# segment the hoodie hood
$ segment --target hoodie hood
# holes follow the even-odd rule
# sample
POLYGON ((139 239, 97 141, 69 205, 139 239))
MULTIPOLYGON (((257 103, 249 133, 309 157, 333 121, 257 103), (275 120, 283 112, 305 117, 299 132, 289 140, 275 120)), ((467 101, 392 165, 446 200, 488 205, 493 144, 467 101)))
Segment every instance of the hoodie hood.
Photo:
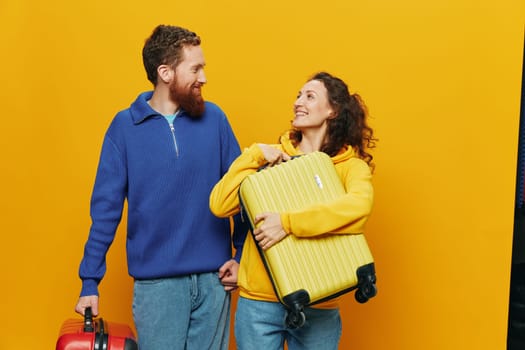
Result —
MULTIPOLYGON (((294 146, 290 138, 290 131, 286 131, 280 138, 280 143, 284 151, 291 156, 294 156, 303 154, 299 149, 294 146)), ((345 145, 339 152, 336 156, 331 157, 334 164, 336 164, 347 160, 351 158, 358 158, 356 153, 352 147, 345 145)))

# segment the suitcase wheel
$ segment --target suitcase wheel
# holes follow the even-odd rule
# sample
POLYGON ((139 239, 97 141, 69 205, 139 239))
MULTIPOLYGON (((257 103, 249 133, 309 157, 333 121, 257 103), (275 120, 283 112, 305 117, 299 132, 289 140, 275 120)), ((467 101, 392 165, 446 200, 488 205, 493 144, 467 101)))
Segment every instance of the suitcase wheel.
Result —
POLYGON ((377 287, 373 284, 368 284, 363 286, 356 291, 354 296, 355 296, 356 301, 360 303, 364 303, 366 302, 377 294, 377 287))
POLYGON ((297 311, 291 311, 287 314, 285 322, 287 328, 294 329, 302 327, 304 324, 306 319, 305 315, 303 311, 299 311, 295 310, 297 311))
POLYGON ((358 277, 358 288, 354 295, 356 300, 360 303, 364 303, 377 294, 376 279, 374 263, 369 263, 371 264, 364 265, 357 269, 356 273, 358 277))
POLYGON ((300 289, 283 297, 283 304, 287 307, 288 311, 285 320, 285 326, 288 328, 293 329, 302 327, 304 325, 306 317, 304 313, 304 306, 310 304, 310 299, 309 294, 305 289, 300 289))

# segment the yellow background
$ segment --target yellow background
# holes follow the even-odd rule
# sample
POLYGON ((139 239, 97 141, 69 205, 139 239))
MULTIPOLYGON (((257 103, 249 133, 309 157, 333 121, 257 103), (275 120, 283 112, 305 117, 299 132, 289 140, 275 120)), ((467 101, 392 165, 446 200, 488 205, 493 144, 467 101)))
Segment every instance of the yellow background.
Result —
MULTIPOLYGON (((83 2, 59 0, 44 1, 0 0, 1 78, 1 222, 0 349, 52 349, 62 320, 76 316, 72 311, 80 289, 77 271, 90 223, 89 201, 103 135, 114 114, 131 103, 140 91, 150 89, 139 56, 144 40, 158 23, 186 26, 202 35, 207 67, 206 98, 220 104, 227 114, 243 148, 253 142, 275 142, 278 134, 289 126, 293 101, 299 88, 312 73, 326 69, 347 81, 352 91, 360 93, 370 108, 371 124, 380 140, 375 155, 377 169, 375 174, 376 204, 367 235, 376 261, 379 294, 363 306, 347 296, 342 309, 344 328, 341 349, 407 350, 430 349, 505 349, 521 82, 525 3, 521 0, 488 0, 260 1, 172 1, 94 0, 83 2)), ((126 273, 122 224, 108 256, 108 272, 101 286, 101 312, 107 320, 131 323, 131 280, 126 273)))

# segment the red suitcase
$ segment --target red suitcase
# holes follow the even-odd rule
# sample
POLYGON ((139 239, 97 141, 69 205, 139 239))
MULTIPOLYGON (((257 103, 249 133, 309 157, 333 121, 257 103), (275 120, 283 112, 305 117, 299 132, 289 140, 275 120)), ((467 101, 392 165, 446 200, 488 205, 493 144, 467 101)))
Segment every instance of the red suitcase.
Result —
POLYGON ((56 350, 137 350, 138 347, 134 333, 128 325, 105 321, 101 318, 93 319, 91 309, 86 308, 84 320, 78 319, 67 319, 62 325, 56 345, 56 350))

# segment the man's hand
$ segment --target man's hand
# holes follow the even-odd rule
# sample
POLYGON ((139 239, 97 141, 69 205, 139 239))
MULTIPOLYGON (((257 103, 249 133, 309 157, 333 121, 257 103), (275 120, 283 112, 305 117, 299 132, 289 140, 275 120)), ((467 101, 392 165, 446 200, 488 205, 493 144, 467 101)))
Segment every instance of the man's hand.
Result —
POLYGON ((87 307, 91 307, 93 317, 97 316, 98 314, 98 305, 99 297, 96 295, 93 295, 89 296, 84 296, 80 297, 75 308, 75 312, 79 313, 79 314, 83 315, 85 314, 85 310, 87 307))
POLYGON ((219 270, 219 278, 221 282, 224 286, 225 291, 229 292, 235 290, 237 287, 237 281, 239 265, 233 258, 222 265, 219 270))

